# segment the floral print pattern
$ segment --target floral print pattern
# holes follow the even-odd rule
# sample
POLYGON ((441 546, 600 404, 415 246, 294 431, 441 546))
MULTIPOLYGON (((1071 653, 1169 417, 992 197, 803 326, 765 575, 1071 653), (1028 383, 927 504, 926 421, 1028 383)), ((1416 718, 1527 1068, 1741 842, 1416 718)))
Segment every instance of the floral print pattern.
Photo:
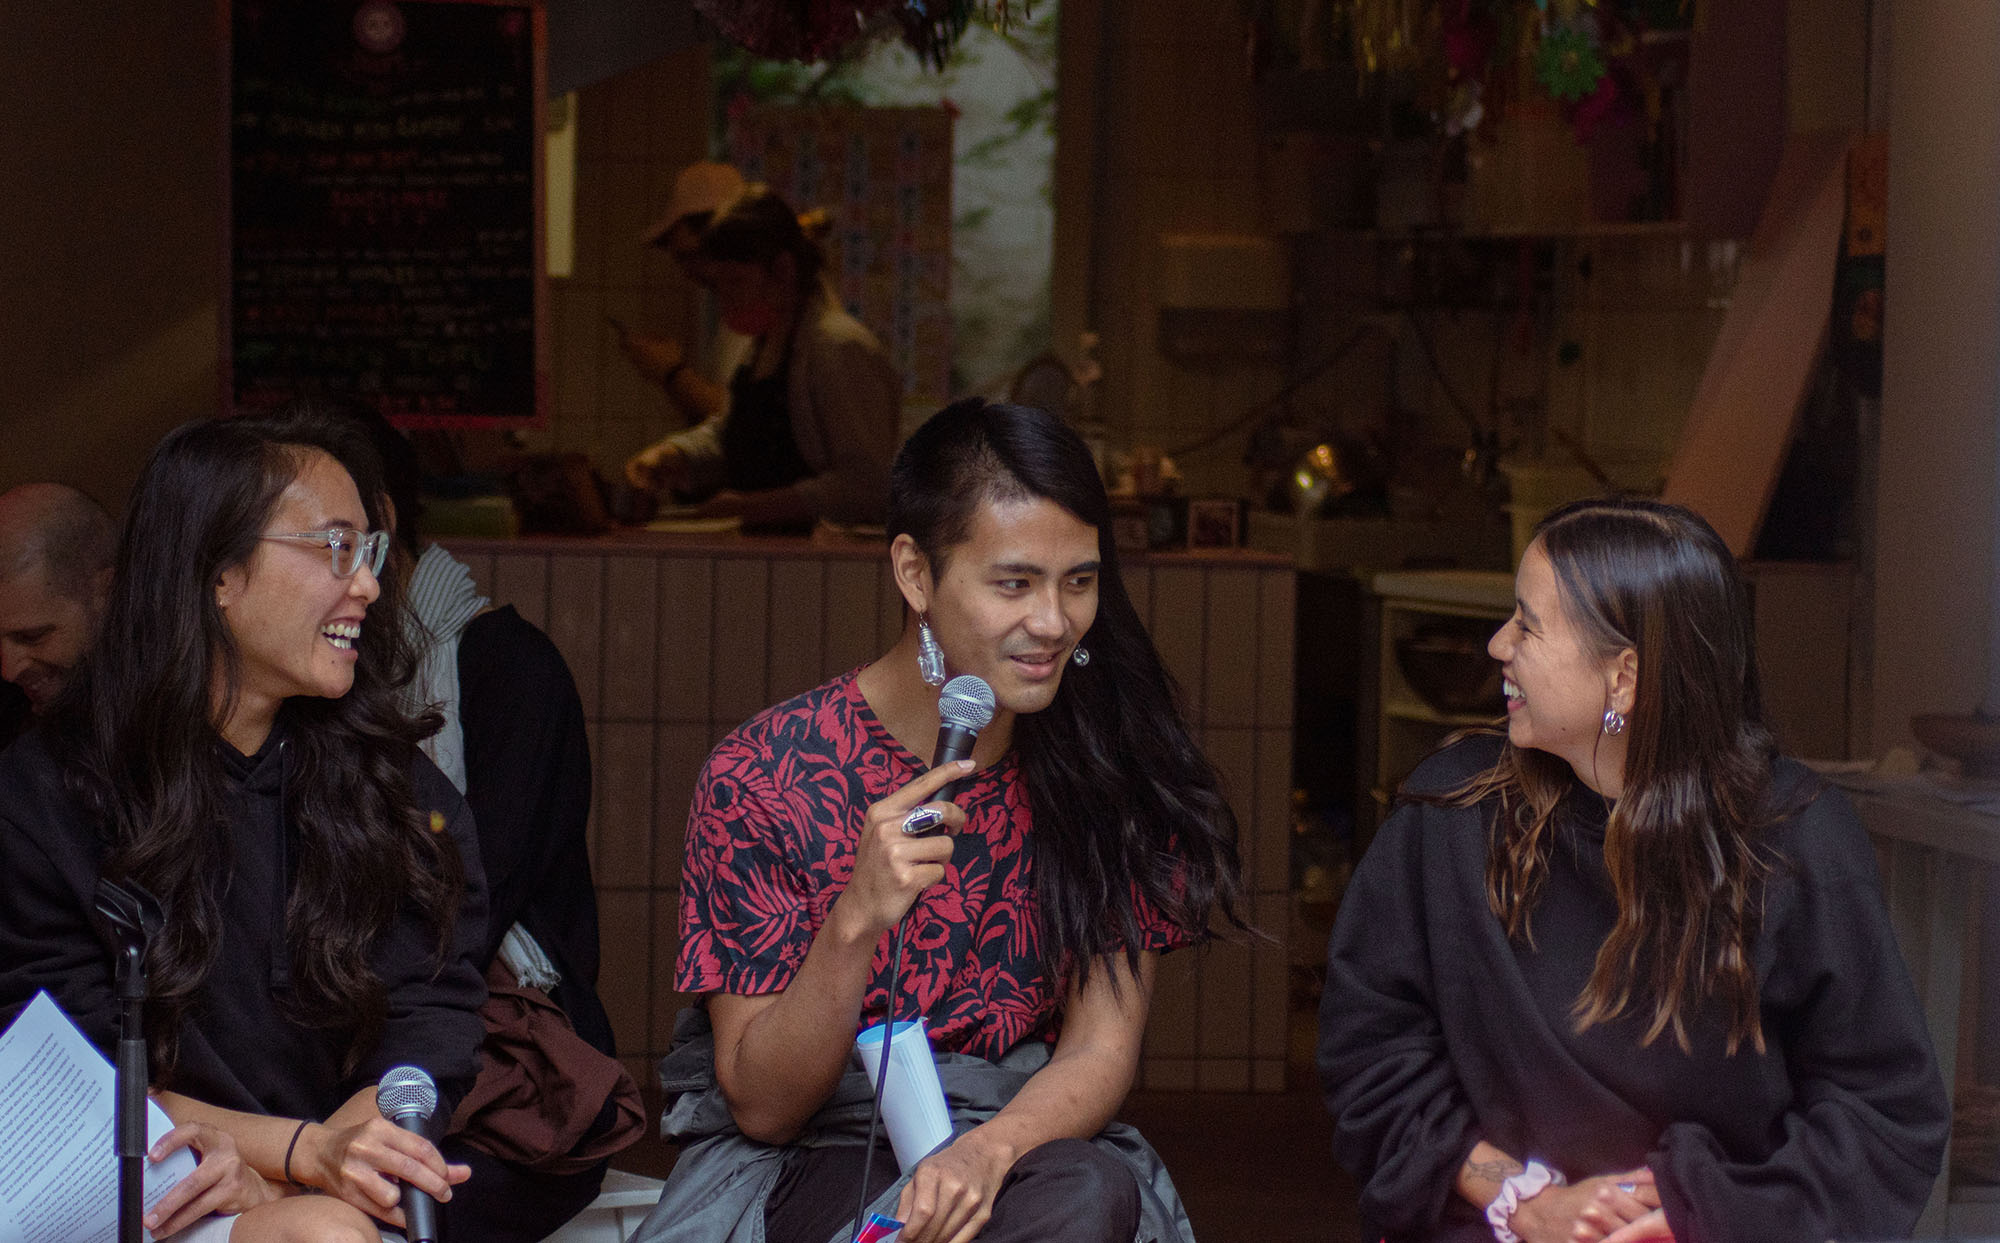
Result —
MULTIPOLYGON (((689 816, 682 886, 676 989, 686 993, 766 994, 787 988, 834 902, 851 878, 856 842, 867 808, 925 771, 928 766, 895 740, 874 716, 851 673, 759 714, 731 734, 709 755, 689 816)), ((906 937, 902 977, 893 1008, 898 1019, 925 1016, 934 1048, 995 1059, 1021 1040, 1055 1038, 1061 994, 1041 964, 1037 898, 1033 882, 1032 814, 1012 752, 974 775, 956 800, 968 816, 943 880, 919 897, 906 937)), ((859 1024, 879 1023, 889 1008, 892 935, 885 934, 876 948, 859 1024)), ((1135 893, 1144 950, 1167 950, 1189 939, 1135 893)))

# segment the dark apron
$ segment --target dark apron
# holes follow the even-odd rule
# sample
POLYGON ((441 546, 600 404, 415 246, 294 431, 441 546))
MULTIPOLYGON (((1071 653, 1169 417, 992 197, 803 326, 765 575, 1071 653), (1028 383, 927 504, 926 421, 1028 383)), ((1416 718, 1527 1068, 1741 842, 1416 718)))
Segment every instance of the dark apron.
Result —
POLYGON ((771 375, 761 379, 753 378, 750 363, 739 367, 731 379, 729 415, 722 428, 721 441, 725 488, 739 492, 755 492, 781 488, 813 474, 800 454, 793 436, 788 400, 789 351, 771 375))

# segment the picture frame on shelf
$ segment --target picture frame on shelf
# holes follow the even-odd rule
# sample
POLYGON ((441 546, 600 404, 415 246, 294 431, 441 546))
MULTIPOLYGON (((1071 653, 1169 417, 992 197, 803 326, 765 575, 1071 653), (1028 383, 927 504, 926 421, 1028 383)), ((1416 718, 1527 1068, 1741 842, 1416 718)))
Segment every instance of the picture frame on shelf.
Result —
POLYGON ((1186 521, 1187 545, 1190 549, 1219 549, 1234 548, 1240 545, 1243 532, 1243 501, 1237 498, 1218 497, 1188 500, 1186 521))

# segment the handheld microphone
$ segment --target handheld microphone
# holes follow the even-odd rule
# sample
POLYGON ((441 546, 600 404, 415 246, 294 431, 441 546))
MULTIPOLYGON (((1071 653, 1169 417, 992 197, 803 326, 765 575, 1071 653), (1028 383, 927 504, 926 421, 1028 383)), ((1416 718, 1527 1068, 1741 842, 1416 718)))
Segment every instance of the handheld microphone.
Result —
MULTIPOLYGON (((405 1065, 390 1068, 378 1083, 377 1102, 379 1112, 394 1125, 428 1139, 427 1126, 438 1105, 437 1088, 431 1076, 420 1067, 405 1065)), ((405 1182, 401 1192, 401 1205, 405 1218, 404 1234, 409 1243, 438 1243, 437 1202, 431 1195, 405 1182)))
MULTIPOLYGON (((932 763, 933 768, 970 757, 979 733, 990 723, 995 713, 996 701, 991 687, 981 678, 968 674, 953 678, 944 687, 939 701, 940 729, 932 763)), ((961 791, 967 779, 962 778, 946 785, 935 797, 949 802, 961 791)))

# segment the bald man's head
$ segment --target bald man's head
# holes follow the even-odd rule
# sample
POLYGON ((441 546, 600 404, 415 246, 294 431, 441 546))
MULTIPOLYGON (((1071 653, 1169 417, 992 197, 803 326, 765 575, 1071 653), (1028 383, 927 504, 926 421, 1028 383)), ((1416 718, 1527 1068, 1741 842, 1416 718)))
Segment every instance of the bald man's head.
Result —
POLYGON ((98 504, 81 491, 59 484, 34 482, 0 494, 0 677, 21 687, 37 713, 45 712, 67 682, 70 672, 92 642, 109 591, 117 533, 110 518, 98 504))

